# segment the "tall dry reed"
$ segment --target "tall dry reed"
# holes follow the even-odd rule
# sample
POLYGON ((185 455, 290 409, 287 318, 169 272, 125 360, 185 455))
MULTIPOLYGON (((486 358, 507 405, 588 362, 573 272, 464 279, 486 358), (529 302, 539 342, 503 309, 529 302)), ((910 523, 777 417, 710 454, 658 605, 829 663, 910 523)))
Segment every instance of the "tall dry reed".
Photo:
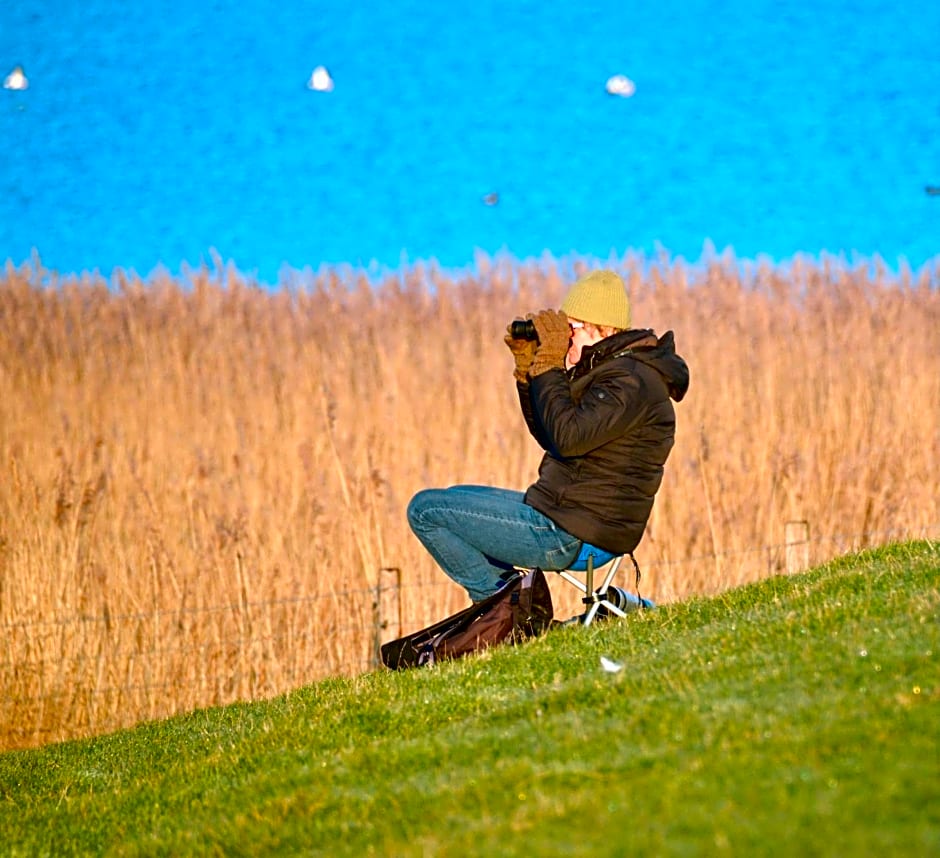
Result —
MULTIPOLYGON (((367 670, 374 642, 373 589, 384 567, 401 569, 400 609, 406 631, 462 607, 465 596, 441 574, 408 530, 404 507, 417 489, 467 481, 523 488, 532 481, 540 454, 519 416, 502 329, 516 315, 558 303, 580 262, 479 260, 475 273, 454 275, 420 265, 374 283, 351 268, 290 275, 276 291, 261 289, 230 268, 189 272, 186 277, 59 278, 40 267, 8 268, 0 277, 0 747, 8 748, 85 735, 199 706, 272 695, 330 674, 367 670)), ((855 547, 940 531, 940 381, 940 296, 936 272, 891 277, 875 265, 852 267, 824 262, 745 266, 726 256, 691 266, 673 261, 613 260, 630 286, 636 325, 672 331, 693 372, 689 398, 678 406, 678 441, 639 557, 645 594, 661 602, 720 590, 782 570, 784 527, 791 519, 808 521, 812 561, 855 547)), ((559 613, 578 608, 571 595, 553 581, 559 613)))

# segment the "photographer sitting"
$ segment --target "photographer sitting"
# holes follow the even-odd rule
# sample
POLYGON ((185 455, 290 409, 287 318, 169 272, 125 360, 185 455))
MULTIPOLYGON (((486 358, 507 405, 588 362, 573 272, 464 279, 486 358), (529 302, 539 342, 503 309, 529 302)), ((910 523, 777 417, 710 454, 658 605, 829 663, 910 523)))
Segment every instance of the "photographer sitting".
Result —
POLYGON ((525 493, 496 487, 465 485, 419 491, 411 500, 407 513, 411 529, 446 573, 466 590, 473 601, 483 600, 502 586, 501 574, 514 567, 562 570, 574 561, 584 542, 616 555, 633 552, 643 535, 675 436, 675 413, 671 400, 681 401, 689 386, 689 373, 685 361, 675 353, 672 331, 659 338, 651 330, 631 329, 630 303, 622 280, 615 272, 600 270, 578 279, 565 298, 560 312, 547 309, 509 325, 505 340, 515 359, 515 376, 522 412, 532 435, 545 451, 536 481, 525 493))

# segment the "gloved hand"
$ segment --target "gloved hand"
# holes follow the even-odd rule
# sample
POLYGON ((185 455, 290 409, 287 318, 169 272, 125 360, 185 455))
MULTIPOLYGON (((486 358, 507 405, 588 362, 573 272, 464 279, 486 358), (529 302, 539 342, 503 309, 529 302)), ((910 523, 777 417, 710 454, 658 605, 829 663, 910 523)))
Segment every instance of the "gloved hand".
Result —
POLYGON ((514 377, 520 383, 528 383, 528 372, 538 345, 536 341, 532 340, 514 338, 511 332, 512 324, 507 327, 507 333, 504 339, 515 360, 514 377))
POLYGON ((564 368, 564 360, 570 346, 570 330, 566 314, 562 311, 544 310, 532 317, 538 336, 538 346, 529 369, 529 376, 534 377, 554 368, 564 368))

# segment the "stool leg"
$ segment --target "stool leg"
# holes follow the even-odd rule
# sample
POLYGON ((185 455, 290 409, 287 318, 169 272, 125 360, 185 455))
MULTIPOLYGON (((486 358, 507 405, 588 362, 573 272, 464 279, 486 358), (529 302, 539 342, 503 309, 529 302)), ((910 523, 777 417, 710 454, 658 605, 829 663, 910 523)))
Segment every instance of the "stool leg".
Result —
POLYGON ((621 564, 622 556, 615 557, 601 585, 595 590, 593 580, 593 555, 588 556, 587 574, 584 603, 589 604, 589 608, 582 621, 583 626, 588 626, 595 618, 602 605, 609 612, 622 618, 626 618, 626 612, 610 601, 607 597, 608 590, 621 564))
POLYGON ((582 623, 585 627, 590 625, 599 609, 600 603, 597 598, 594 588, 594 555, 592 553, 588 555, 586 575, 585 603, 588 604, 588 608, 584 615, 582 623))

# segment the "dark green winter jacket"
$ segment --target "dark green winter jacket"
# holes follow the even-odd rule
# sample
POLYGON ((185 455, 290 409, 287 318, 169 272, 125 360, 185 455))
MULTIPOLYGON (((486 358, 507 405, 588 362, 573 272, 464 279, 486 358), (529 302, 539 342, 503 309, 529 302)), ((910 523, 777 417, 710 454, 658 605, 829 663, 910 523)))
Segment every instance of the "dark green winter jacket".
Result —
POLYGON ((583 350, 579 363, 570 370, 549 370, 518 386, 521 405, 528 427, 545 452, 539 468, 538 480, 526 491, 525 501, 571 534, 595 546, 614 553, 629 553, 636 548, 645 530, 675 436, 675 411, 671 400, 680 401, 689 387, 689 370, 684 360, 676 354, 672 331, 658 339, 651 330, 632 330, 615 334, 583 350))

